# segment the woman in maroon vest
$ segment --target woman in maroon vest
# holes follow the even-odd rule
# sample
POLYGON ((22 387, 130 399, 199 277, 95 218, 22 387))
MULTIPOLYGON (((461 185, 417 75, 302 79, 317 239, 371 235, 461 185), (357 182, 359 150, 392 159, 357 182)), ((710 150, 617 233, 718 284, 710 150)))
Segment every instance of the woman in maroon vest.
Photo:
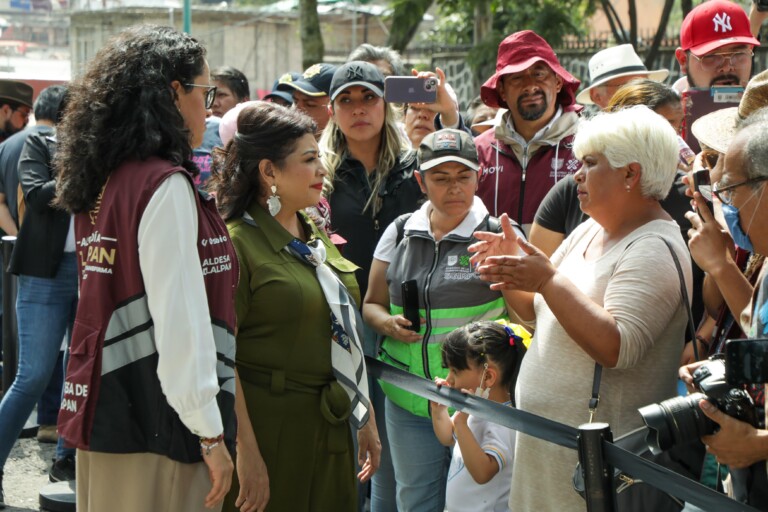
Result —
POLYGON ((218 509, 230 486, 233 467, 230 452, 234 446, 234 294, 238 272, 235 254, 212 200, 194 192, 192 150, 202 142, 206 115, 215 94, 203 48, 195 39, 164 26, 131 27, 109 41, 89 64, 84 74, 72 84, 69 108, 59 130, 57 202, 75 215, 75 230, 79 267, 80 300, 76 317, 59 422, 60 434, 77 449, 77 503, 79 511, 202 511, 205 507, 218 509))

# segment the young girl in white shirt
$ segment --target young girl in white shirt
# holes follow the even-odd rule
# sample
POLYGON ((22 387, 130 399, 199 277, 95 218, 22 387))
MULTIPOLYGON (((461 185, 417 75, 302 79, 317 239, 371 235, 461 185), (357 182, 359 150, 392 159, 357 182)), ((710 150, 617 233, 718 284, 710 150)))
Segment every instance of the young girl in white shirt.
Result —
MULTIPOLYGON (((446 512, 466 511, 507 511, 515 440, 515 430, 457 411, 450 417, 446 406, 430 401, 434 433, 444 446, 453 446, 453 456, 448 475, 446 495, 446 512)), ((531 335, 519 325, 488 321, 482 321, 469 324, 452 332, 445 340, 442 349, 443 365, 450 370, 446 379, 435 378, 437 386, 446 386, 503 404, 511 406, 517 372, 531 335)))

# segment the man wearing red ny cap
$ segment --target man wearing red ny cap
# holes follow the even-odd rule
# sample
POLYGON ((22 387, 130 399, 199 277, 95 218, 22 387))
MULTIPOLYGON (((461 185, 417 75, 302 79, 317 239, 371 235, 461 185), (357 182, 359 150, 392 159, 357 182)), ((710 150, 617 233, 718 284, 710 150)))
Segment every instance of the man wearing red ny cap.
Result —
POLYGON ((758 29, 766 14, 755 10, 754 3, 749 18, 741 6, 728 0, 710 0, 699 5, 690 12, 683 21, 680 37, 681 45, 676 51, 676 57, 683 71, 687 76, 687 84, 676 85, 681 91, 691 87, 707 88, 713 86, 731 85, 745 87, 751 74, 753 48, 761 43, 752 35, 751 22, 759 18, 756 24, 758 29))
POLYGON ((492 215, 498 216, 505 213, 525 227, 527 233, 539 204, 550 188, 560 179, 568 178, 580 168, 580 161, 572 154, 572 141, 579 119, 574 94, 580 82, 563 68, 549 44, 534 32, 528 30, 515 33, 504 39, 499 46, 495 74, 481 87, 481 98, 487 106, 509 109, 494 130, 488 130, 477 137, 476 143, 481 171, 478 194, 492 215))

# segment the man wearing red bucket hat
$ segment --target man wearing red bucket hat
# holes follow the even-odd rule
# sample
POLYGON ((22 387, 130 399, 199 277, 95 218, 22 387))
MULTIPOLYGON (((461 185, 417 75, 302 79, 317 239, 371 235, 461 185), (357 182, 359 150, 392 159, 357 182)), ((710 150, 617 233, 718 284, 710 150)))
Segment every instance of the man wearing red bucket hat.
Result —
POLYGON ((740 5, 728 0, 710 0, 697 5, 685 18, 681 27, 680 38, 681 45, 676 51, 676 57, 683 73, 687 74, 687 83, 677 87, 682 90, 688 87, 708 88, 712 86, 728 85, 745 87, 751 75, 753 48, 761 43, 753 36, 751 24, 755 24, 758 30, 767 13, 757 11, 754 3, 749 17, 740 5))
POLYGON ((509 109, 494 130, 488 130, 477 137, 476 142, 481 172, 478 194, 492 215, 498 216, 505 213, 525 227, 527 233, 539 204, 548 191, 558 180, 567 178, 578 170, 581 164, 572 153, 572 140, 577 127, 579 106, 575 102, 575 92, 581 83, 561 66, 553 50, 545 40, 533 32, 528 30, 512 34, 503 40, 499 46, 495 74, 481 86, 481 98, 487 106, 509 109))

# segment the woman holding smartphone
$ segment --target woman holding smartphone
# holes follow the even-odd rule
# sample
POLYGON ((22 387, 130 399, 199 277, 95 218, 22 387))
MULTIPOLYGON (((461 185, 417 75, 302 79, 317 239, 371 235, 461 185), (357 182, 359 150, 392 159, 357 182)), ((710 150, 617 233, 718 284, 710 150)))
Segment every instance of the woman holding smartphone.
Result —
MULTIPOLYGON (((429 200, 412 215, 401 217, 387 228, 376 249, 363 310, 364 320, 383 337, 380 360, 428 379, 445 378, 448 372, 442 365, 441 347, 444 339, 452 331, 470 322, 506 318, 507 310, 503 294, 493 290, 476 275, 469 264, 468 248, 475 240, 474 231, 497 230, 499 222, 491 217, 480 199, 475 196, 478 183, 478 166, 476 148, 469 134, 459 130, 445 129, 425 136, 418 150, 419 169, 416 179, 429 200), (417 311, 425 319, 408 320, 405 309, 414 290, 417 294, 417 311)), ((387 396, 385 405, 390 447, 397 483, 397 504, 399 510, 444 510, 450 452, 435 436, 430 417, 428 401, 387 384, 381 384, 387 396)))

